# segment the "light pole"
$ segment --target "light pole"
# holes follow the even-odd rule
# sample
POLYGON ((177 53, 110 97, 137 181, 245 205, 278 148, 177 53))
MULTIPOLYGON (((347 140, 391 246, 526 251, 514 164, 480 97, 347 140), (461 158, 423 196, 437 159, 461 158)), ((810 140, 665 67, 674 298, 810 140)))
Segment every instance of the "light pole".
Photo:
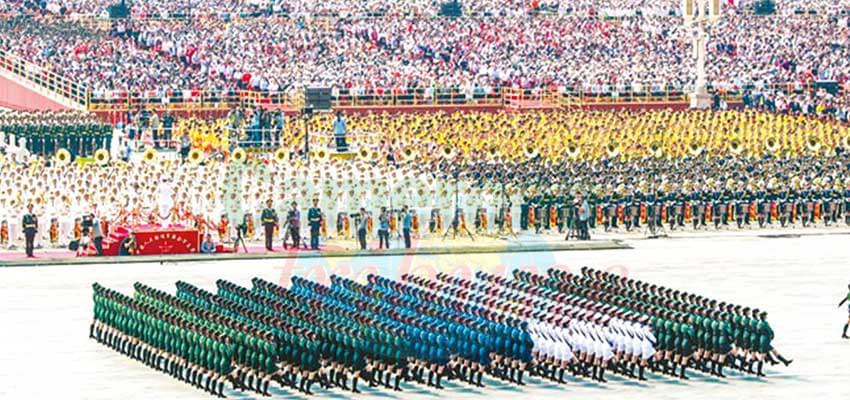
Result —
POLYGON ((707 83, 706 62, 706 46, 708 39, 707 27, 719 21, 721 14, 721 5, 720 0, 682 0, 684 24, 691 34, 694 52, 696 75, 693 91, 689 93, 690 107, 697 109, 706 109, 711 107, 712 99, 706 88, 707 83))

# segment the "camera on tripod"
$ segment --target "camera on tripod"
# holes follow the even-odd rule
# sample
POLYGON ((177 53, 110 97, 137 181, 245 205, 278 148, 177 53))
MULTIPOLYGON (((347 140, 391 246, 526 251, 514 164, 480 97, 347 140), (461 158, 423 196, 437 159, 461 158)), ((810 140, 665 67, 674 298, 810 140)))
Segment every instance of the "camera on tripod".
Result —
POLYGON ((81 221, 81 232, 83 236, 89 235, 88 234, 93 226, 93 219, 91 215, 92 214, 86 214, 82 216, 81 221))

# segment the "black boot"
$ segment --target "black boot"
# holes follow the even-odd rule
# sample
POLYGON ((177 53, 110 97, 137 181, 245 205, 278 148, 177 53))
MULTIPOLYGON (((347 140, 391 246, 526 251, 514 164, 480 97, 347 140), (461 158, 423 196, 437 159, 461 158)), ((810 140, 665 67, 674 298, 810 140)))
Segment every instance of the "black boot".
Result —
POLYGON ((607 382, 604 378, 605 367, 599 367, 598 372, 599 374, 598 379, 601 383, 605 383, 607 382))
POLYGON ((476 380, 476 384, 478 387, 482 387, 484 386, 482 383, 483 372, 478 372, 478 374, 476 380))
POLYGON ((848 325, 850 325, 850 324, 845 324, 843 329, 842 338, 842 339, 846 339, 850 338, 850 337, 847 336, 848 325))
POLYGON ((443 389, 443 387, 441 384, 442 375, 441 374, 437 374, 436 379, 436 383, 435 387, 438 389, 443 389))
POLYGON ((352 380, 352 392, 355 393, 361 393, 361 391, 359 391, 357 387, 358 379, 357 375, 355 375, 352 380))
POLYGON ((399 374, 398 373, 395 377, 393 390, 394 389, 396 391, 401 391, 400 387, 401 375, 399 374))
POLYGON ((792 360, 788 360, 783 357, 782 356, 777 354, 777 359, 781 362, 787 367, 789 365, 794 361, 792 360))
POLYGON ((685 375, 686 367, 685 365, 681 365, 680 374, 679 373, 679 378, 686 380, 690 379, 685 375))
POLYGON ((646 381, 646 379, 644 375, 645 369, 645 367, 641 365, 639 368, 639 374, 638 379, 641 381, 646 381))
POLYGON ((758 363, 757 370, 757 376, 763 377, 765 376, 762 371, 763 369, 763 362, 759 361, 758 363))
POLYGON ((348 381, 347 374, 343 371, 337 371, 336 376, 337 377, 336 382, 337 386, 343 388, 344 390, 348 390, 347 385, 347 379, 348 381))
POLYGON ((521 370, 517 370, 517 384, 522 386, 525 385, 525 384, 522 379, 523 379, 523 375, 524 371, 520 369, 521 370))

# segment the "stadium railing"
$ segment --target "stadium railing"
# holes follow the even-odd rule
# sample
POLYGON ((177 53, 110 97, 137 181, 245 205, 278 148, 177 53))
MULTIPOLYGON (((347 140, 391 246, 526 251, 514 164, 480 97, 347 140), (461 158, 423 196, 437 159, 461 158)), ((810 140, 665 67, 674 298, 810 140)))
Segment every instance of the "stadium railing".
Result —
POLYGON ((246 107, 263 105, 268 106, 275 106, 279 108, 298 107, 303 106, 303 95, 287 92, 273 92, 249 90, 171 90, 163 92, 153 91, 111 91, 106 94, 93 95, 90 100, 89 110, 97 112, 108 112, 136 110, 141 108, 156 109, 162 108, 177 111, 201 111, 224 110, 236 107, 246 107))
POLYGON ((34 64, 2 51, 0 51, 0 68, 10 72, 40 87, 58 95, 78 105, 88 107, 89 99, 89 91, 86 85, 67 78, 60 74, 54 72, 47 68, 34 64))
MULTIPOLYGON (((332 90, 332 103, 334 107, 367 108, 371 107, 440 106, 541 106, 564 107, 580 105, 623 103, 688 102, 688 87, 654 83, 638 85, 610 85, 527 88, 431 88, 355 89, 340 88, 332 90)), ((181 111, 204 111, 225 110, 235 107, 265 106, 279 109, 300 110, 304 104, 303 92, 299 90, 269 92, 248 89, 240 90, 171 90, 166 92, 152 91, 109 91, 105 93, 93 93, 86 85, 67 78, 49 69, 0 51, 0 67, 74 103, 96 112, 120 112, 145 108, 181 111)), ((726 101, 740 100, 745 92, 776 91, 792 94, 811 93, 822 87, 816 83, 791 83, 761 87, 747 86, 739 88, 710 88, 710 92, 719 94, 726 101)), ((845 88, 839 84, 837 90, 844 94, 845 88)))

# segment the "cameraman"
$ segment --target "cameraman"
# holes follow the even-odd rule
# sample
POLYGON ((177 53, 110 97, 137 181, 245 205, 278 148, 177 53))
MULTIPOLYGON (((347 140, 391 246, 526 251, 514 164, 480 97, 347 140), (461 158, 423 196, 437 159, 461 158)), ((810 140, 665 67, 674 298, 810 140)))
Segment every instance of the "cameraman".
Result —
POLYGON ((360 209, 359 222, 357 226, 357 235, 361 250, 366 250, 367 246, 367 242, 366 239, 370 216, 366 212, 365 208, 361 207, 360 209))
POLYGON ((588 222, 590 218, 590 208, 589 204, 582 194, 580 193, 576 195, 575 206, 579 209, 577 210, 578 222, 579 240, 590 240, 590 237, 588 229, 588 222))
POLYGON ((93 214, 86 214, 82 216, 81 225, 81 235, 84 237, 88 237, 91 229, 93 225, 93 214))
MULTIPOLYGON (((297 207, 297 204, 294 200, 291 204, 291 207, 287 214, 288 234, 292 239, 294 248, 298 248, 301 242, 300 237, 300 212, 297 207)), ((286 237, 285 236, 283 245, 284 249, 287 249, 286 237)))
POLYGON ((402 213, 402 230, 404 239, 405 247, 407 249, 411 248, 411 239, 412 217, 412 212, 407 205, 404 205, 402 213))
POLYGON ((390 214, 385 207, 381 207, 379 218, 379 227, 378 231, 379 243, 379 250, 384 248, 389 249, 389 230, 390 226, 389 224, 390 214))
POLYGON ((99 217, 96 217, 92 212, 89 216, 91 223, 91 234, 92 242, 95 248, 97 256, 103 256, 103 231, 101 221, 99 217))

